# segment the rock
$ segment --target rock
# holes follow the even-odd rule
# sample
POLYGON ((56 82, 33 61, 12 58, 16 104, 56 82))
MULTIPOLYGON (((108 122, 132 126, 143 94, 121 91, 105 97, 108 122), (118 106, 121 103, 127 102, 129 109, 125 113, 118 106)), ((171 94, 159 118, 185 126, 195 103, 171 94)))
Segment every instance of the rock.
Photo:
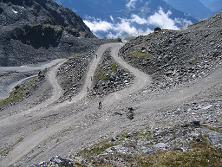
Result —
POLYGON ((167 144, 163 143, 159 143, 153 146, 155 147, 155 148, 159 150, 167 150, 168 147, 167 144))
POLYGON ((126 110, 128 110, 126 114, 127 118, 131 120, 135 119, 134 118, 134 109, 131 107, 130 107, 126 110))
POLYGON ((192 121, 191 124, 192 125, 197 128, 200 127, 200 121, 196 120, 194 121, 192 121))
POLYGON ((155 29, 154 27, 154 32, 158 32, 162 30, 160 27, 156 27, 155 29))
POLYGON ((211 108, 212 106, 213 105, 208 105, 202 108, 203 110, 207 110, 211 108))
POLYGON ((51 158, 50 161, 51 162, 57 165, 62 166, 69 167, 73 167, 74 166, 74 162, 68 159, 61 158, 60 156, 56 156, 56 157, 51 158))

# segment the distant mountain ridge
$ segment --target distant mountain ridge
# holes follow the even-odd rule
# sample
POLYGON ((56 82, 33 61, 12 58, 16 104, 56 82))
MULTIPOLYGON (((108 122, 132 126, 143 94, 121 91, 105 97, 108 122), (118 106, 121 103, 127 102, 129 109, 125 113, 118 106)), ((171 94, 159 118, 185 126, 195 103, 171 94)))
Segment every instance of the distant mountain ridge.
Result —
POLYGON ((217 13, 221 11, 222 11, 222 0, 198 0, 201 2, 212 11, 212 12, 217 13))
POLYGON ((204 6, 202 2, 198 0, 165 0, 166 2, 174 8, 181 11, 186 13, 195 18, 199 20, 205 19, 211 16, 214 13, 208 7, 204 6))

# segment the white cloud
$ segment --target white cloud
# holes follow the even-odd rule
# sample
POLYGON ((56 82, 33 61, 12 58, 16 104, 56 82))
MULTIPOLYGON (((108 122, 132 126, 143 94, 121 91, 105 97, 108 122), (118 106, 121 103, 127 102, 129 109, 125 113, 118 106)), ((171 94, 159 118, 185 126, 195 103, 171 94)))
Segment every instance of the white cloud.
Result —
POLYGON ((180 29, 176 26, 176 24, 175 20, 171 19, 170 16, 172 14, 171 11, 169 11, 165 13, 161 7, 159 10, 160 11, 158 11, 152 15, 148 17, 148 23, 152 25, 158 26, 162 28, 168 29, 172 29, 176 30, 180 29))
POLYGON ((137 15, 133 14, 131 18, 131 21, 141 25, 146 24, 147 24, 147 20, 144 18, 142 18, 137 15))
POLYGON ((107 37, 110 38, 123 37, 132 36, 145 35, 151 32, 151 30, 149 29, 144 30, 136 28, 136 27, 131 24, 134 22, 133 19, 126 19, 120 18, 120 21, 114 24, 106 21, 104 21, 97 19, 93 19, 92 21, 88 20, 84 20, 85 24, 90 28, 93 33, 98 34, 101 32, 103 32, 107 33, 107 37))
POLYGON ((150 33, 151 31, 151 30, 147 28, 148 29, 144 30, 137 28, 136 27, 132 25, 132 20, 128 19, 121 19, 119 23, 115 24, 113 28, 113 32, 111 32, 108 34, 108 38, 124 37, 133 36, 135 37, 141 35, 146 35, 150 33))
POLYGON ((180 19, 179 18, 175 19, 175 22, 180 25, 181 25, 182 29, 189 27, 188 26, 193 24, 192 21, 184 19, 180 19))
POLYGON ((120 23, 119 23, 113 28, 117 31, 118 31, 129 34, 135 34, 136 35, 138 31, 137 30, 136 28, 130 25, 130 22, 124 19, 122 19, 120 23))
POLYGON ((98 20, 88 21, 90 20, 84 20, 84 23, 92 30, 90 31, 96 32, 100 31, 101 32, 105 32, 111 29, 112 29, 113 25, 112 27, 112 24, 106 21, 98 20))
POLYGON ((129 1, 126 5, 127 8, 132 9, 130 8, 135 8, 135 7, 137 0, 129 0, 129 1))
POLYGON ((131 36, 146 35, 153 31, 148 27, 153 27, 157 26, 164 29, 171 29, 178 30, 180 26, 181 27, 185 27, 191 24, 191 22, 187 20, 183 19, 174 19, 170 18, 171 14, 172 14, 171 11, 164 12, 162 8, 159 9, 159 10, 152 15, 147 18, 144 18, 134 14, 129 18, 115 18, 115 19, 111 16, 110 15, 111 22, 100 20, 101 19, 89 18, 83 22, 90 28, 92 32, 99 36, 102 32, 103 36, 105 34, 107 38, 126 37, 131 36), (179 27, 177 26, 180 25, 179 27))

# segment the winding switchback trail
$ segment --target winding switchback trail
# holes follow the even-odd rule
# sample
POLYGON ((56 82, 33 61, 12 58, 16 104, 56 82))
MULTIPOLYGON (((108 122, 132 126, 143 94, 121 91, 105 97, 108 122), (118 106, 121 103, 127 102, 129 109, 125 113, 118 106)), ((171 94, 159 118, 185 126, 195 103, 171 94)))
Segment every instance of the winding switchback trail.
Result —
POLYGON ((25 120, 24 116, 33 112, 35 112, 43 108, 45 108, 49 105, 56 101, 62 96, 63 92, 63 91, 56 78, 57 72, 59 68, 65 61, 64 59, 60 59, 60 63, 55 66, 51 68, 47 74, 47 79, 50 83, 51 84, 53 89, 52 92, 52 96, 48 99, 42 103, 28 110, 19 112, 20 113, 10 116, 9 116, 5 118, 1 118, 0 123, 0 129, 5 127, 15 125, 19 122, 21 121, 25 121, 25 120))
MULTIPOLYGON (((71 101, 67 101, 60 104, 58 104, 51 108, 46 109, 49 110, 57 110, 63 107, 69 106, 76 103, 82 99, 87 96, 87 88, 92 88, 92 82, 91 77, 93 77, 95 73, 96 69, 99 64, 103 54, 107 49, 111 48, 111 54, 114 59, 122 66, 130 71, 135 77, 135 82, 129 87, 118 92, 112 94, 108 96, 104 100, 104 104, 105 102, 107 107, 112 104, 116 101, 126 97, 130 94, 135 92, 141 89, 145 86, 151 82, 150 77, 147 75, 129 65, 122 60, 118 55, 119 50, 122 45, 118 43, 113 43, 109 44, 101 45, 97 52, 97 58, 94 58, 88 70, 86 77, 85 82, 82 89, 80 93, 73 97, 71 101)), ((29 153, 33 149, 37 146, 42 142, 47 140, 55 134, 67 128, 75 123, 74 120, 79 120, 84 119, 84 115, 91 114, 85 110, 75 115, 73 115, 63 120, 58 123, 46 128, 42 128, 36 131, 24 138, 24 140, 16 145, 13 150, 9 152, 8 156, 2 161, 2 166, 9 166, 13 164, 29 153)), ((96 104, 92 106, 89 108, 93 111, 97 111, 97 106, 96 104)))
POLYGON ((129 87, 119 91, 111 94, 106 97, 103 102, 104 105, 107 106, 111 105, 114 101, 122 99, 129 96, 131 94, 136 92, 140 90, 146 86, 151 84, 151 80, 150 76, 137 69, 133 67, 127 63, 120 57, 119 57, 118 53, 120 49, 123 45, 117 44, 112 44, 113 47, 111 51, 111 55, 118 64, 129 71, 129 72, 135 76, 135 78, 133 84, 129 87))
POLYGON ((39 76, 37 75, 33 75, 28 77, 27 77, 20 80, 12 83, 8 85, 3 86, 3 87, 0 93, 0 100, 2 100, 7 98, 11 95, 10 94, 17 85, 20 85, 26 81, 30 79, 39 76))

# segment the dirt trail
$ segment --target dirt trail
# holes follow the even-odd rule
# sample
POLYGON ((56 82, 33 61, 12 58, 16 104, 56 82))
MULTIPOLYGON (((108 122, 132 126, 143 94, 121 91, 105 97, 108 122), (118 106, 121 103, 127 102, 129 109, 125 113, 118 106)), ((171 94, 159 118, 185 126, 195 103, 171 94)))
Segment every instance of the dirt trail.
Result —
POLYGON ((63 92, 63 91, 56 78, 57 72, 59 68, 65 61, 66 60, 60 60, 60 63, 52 68, 50 70, 47 74, 47 79, 50 83, 51 84, 53 89, 52 96, 48 99, 42 103, 28 110, 19 112, 20 113, 10 116, 9 116, 5 118, 1 118, 0 123, 0 129, 5 127, 15 125, 19 122, 21 121, 25 121, 25 120, 24 116, 30 114, 34 112, 36 112, 41 109, 45 108, 49 105, 56 101, 62 96, 63 92))

